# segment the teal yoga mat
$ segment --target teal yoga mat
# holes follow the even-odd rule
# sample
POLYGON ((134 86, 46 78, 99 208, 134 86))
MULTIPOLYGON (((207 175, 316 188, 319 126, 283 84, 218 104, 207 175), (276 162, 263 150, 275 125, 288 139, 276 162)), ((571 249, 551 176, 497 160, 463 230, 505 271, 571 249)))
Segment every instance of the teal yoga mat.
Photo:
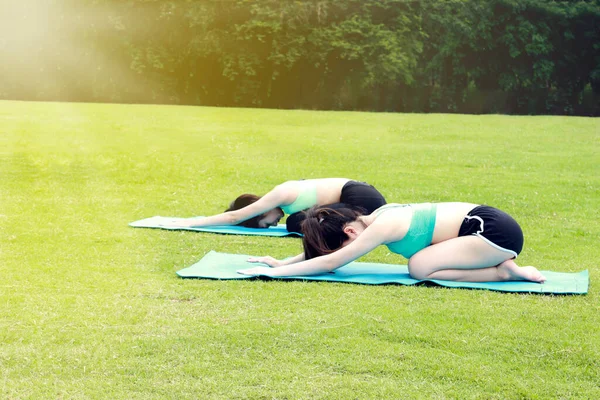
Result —
MULTIPOLYGON (((488 282, 478 283, 435 280, 422 281, 410 278, 406 265, 353 262, 330 273, 313 276, 300 276, 280 277, 272 279, 327 281, 368 284, 393 284, 412 285, 423 282, 431 282, 445 287, 458 288, 483 289, 506 292, 520 292, 550 294, 586 294, 589 286, 589 276, 587 270, 576 273, 566 273, 547 271, 542 271, 548 280, 543 284, 519 281, 503 282, 488 282)), ((236 270, 250 268, 261 264, 247 262, 249 255, 229 254, 210 251, 196 264, 176 272, 181 278, 202 278, 226 280, 231 279, 248 279, 257 278, 238 274, 236 270)))
POLYGON ((280 224, 275 227, 263 228, 249 228, 241 226, 224 226, 202 227, 172 227, 160 226, 163 224, 170 221, 185 220, 185 218, 167 217, 156 216, 150 218, 144 219, 130 223, 129 226, 140 228, 154 228, 172 230, 182 230, 214 233, 242 235, 269 236, 277 237, 292 236, 302 237, 301 233, 290 232, 286 230, 286 225, 280 224))

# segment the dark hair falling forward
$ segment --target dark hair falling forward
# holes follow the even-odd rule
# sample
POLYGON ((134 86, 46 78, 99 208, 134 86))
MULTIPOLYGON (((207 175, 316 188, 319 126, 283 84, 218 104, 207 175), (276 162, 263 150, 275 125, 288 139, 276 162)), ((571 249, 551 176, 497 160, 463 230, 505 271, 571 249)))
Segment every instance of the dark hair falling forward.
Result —
MULTIPOLYGON (((243 194, 238 197, 230 204, 229 208, 225 210, 225 212, 237 210, 245 207, 255 202, 261 197, 253 194, 243 194)), ((265 216, 262 214, 241 222, 238 225, 251 228, 259 228, 259 221, 265 216)))
POLYGON ((349 238, 344 231, 344 227, 349 223, 357 220, 363 213, 354 209, 344 207, 335 209, 327 206, 316 206, 306 211, 306 219, 302 222, 303 242, 305 257, 306 260, 331 253, 342 247, 343 242, 349 238))

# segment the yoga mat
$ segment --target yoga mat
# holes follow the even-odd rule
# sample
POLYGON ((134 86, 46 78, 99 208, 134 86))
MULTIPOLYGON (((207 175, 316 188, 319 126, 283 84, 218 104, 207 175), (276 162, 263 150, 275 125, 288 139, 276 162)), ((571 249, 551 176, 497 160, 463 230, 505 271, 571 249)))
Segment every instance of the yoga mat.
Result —
POLYGON ((249 228, 241 226, 223 226, 201 227, 180 227, 176 226, 172 227, 162 226, 160 225, 171 221, 186 220, 186 218, 166 217, 156 216, 150 218, 144 219, 130 223, 129 226, 137 228, 154 228, 172 230, 181 230, 205 232, 225 234, 245 235, 266 236, 280 237, 287 236, 303 236, 299 233, 291 232, 287 231, 285 224, 280 224, 275 227, 263 228, 249 228))
MULTIPOLYGON (((589 276, 587 270, 576 273, 566 273, 547 271, 542 271, 548 280, 542 284, 522 281, 474 283, 437 280, 431 280, 423 281, 410 278, 406 265, 353 262, 330 273, 312 276, 301 276, 277 277, 272 279, 300 280, 341 282, 367 284, 393 284, 412 285, 423 282, 431 282, 445 287, 458 288, 484 289, 505 292, 520 292, 550 294, 586 294, 589 286, 589 276)), ((248 255, 231 254, 210 251, 200 261, 193 265, 176 272, 181 278, 235 279, 251 279, 255 277, 238 274, 236 270, 260 266, 264 264, 246 262, 248 255)))

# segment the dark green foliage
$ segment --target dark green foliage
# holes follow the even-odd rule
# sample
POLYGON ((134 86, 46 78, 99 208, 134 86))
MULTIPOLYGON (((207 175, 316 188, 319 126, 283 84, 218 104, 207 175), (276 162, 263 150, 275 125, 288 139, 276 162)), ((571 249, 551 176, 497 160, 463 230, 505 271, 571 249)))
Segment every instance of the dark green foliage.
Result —
POLYGON ((0 30, 0 54, 5 61, 0 66, 0 98, 152 103, 289 108, 338 109, 385 111, 600 115, 600 1, 500 0, 420 0, 335 0, 289 1, 273 0, 183 1, 131 0, 127 1, 63 0, 41 9, 25 2, 6 15, 0 30))

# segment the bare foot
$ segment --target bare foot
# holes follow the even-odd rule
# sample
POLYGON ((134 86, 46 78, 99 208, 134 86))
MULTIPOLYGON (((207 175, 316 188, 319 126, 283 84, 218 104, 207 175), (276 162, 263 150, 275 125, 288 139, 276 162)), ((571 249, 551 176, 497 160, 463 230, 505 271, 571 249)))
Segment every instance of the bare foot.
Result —
POLYGON ((502 280, 507 281, 513 281, 524 280, 541 283, 545 282, 546 278, 533 266, 520 267, 514 262, 515 261, 511 259, 502 263, 497 266, 498 274, 502 280))

